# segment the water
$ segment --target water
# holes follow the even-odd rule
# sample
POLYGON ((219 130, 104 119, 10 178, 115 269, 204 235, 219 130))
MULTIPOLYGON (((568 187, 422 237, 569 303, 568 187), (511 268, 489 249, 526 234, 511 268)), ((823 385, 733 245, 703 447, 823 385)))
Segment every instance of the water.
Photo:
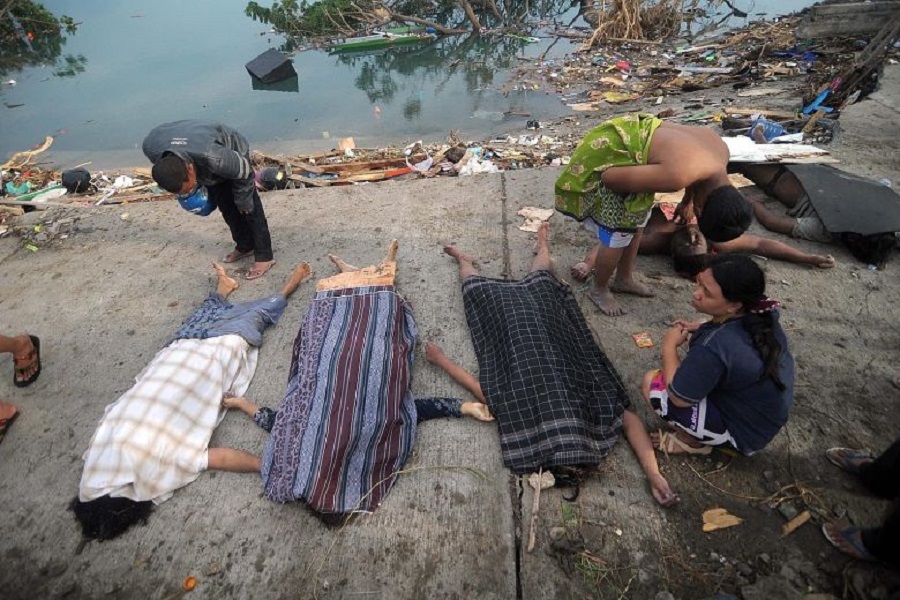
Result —
MULTIPOLYGON (((32 147, 51 134, 56 141, 42 158, 62 168, 92 160, 92 169, 146 164, 139 147, 146 133, 158 123, 185 118, 217 119, 237 128, 260 150, 293 153, 333 148, 340 137, 354 137, 358 147, 370 147, 444 139, 452 128, 464 138, 483 139, 497 132, 523 128, 528 117, 547 121, 570 112, 553 92, 515 86, 514 70, 526 59, 534 59, 550 48, 547 58, 559 57, 576 47, 569 42, 546 36, 534 45, 514 37, 458 36, 439 39, 426 46, 409 46, 368 54, 330 55, 322 51, 301 52, 292 58, 299 75, 294 92, 255 88, 243 65, 270 47, 278 47, 285 41, 242 13, 247 0, 90 0, 48 0, 43 4, 55 14, 67 14, 80 23, 77 33, 67 37, 57 61, 3 76, 18 81, 16 86, 0 85, 0 158, 32 147)), ((798 10, 809 2, 765 0, 782 12, 798 10)), ((762 2, 740 6, 754 17, 767 9, 762 2)), ((566 24, 578 15, 574 9, 558 21, 566 24)))

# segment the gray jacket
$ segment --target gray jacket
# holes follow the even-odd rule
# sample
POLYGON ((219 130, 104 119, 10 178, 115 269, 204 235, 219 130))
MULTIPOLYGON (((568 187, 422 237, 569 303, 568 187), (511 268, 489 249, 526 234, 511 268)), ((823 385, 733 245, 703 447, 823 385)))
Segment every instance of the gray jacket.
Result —
POLYGON ((227 181, 231 182, 235 204, 241 212, 253 212, 255 186, 254 174, 249 157, 249 143, 238 131, 220 123, 203 120, 182 120, 160 125, 152 130, 144 139, 142 147, 144 153, 153 164, 166 154, 173 154, 194 164, 198 183, 207 186, 217 185, 227 181))

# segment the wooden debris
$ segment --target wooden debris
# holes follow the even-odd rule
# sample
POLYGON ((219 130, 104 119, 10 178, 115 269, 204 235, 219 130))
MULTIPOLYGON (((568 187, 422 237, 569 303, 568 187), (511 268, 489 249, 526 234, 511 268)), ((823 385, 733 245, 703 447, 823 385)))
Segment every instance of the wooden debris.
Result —
POLYGON ((727 528, 741 524, 743 521, 742 519, 729 513, 723 508, 716 508, 704 511, 702 515, 703 523, 702 531, 706 532, 710 532, 721 529, 727 528))
POLYGON ((811 515, 809 510, 805 510, 799 514, 788 522, 783 525, 782 530, 782 537, 789 535, 805 523, 811 519, 811 515))

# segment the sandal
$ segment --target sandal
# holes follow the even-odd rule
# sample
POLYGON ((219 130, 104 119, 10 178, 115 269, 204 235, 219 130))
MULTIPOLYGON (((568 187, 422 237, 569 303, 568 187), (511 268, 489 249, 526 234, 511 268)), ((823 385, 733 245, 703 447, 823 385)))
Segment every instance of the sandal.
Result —
POLYGON ((699 447, 694 447, 680 440, 674 432, 659 432, 659 441, 657 449, 667 454, 710 455, 714 449, 708 445, 703 445, 699 447))
POLYGON ((26 357, 14 357, 14 386, 22 388, 29 386, 37 380, 41 372, 41 367, 40 340, 37 336, 29 335, 33 348, 26 357), (29 377, 23 375, 33 368, 34 370, 29 377), (24 366, 19 366, 23 362, 27 364, 24 366))
POLYGON ((825 455, 828 460, 836 466, 847 472, 855 475, 859 475, 863 466, 874 461, 874 458, 870 452, 863 450, 838 447, 826 450, 825 455))
POLYGON ((252 280, 260 278, 266 274, 276 263, 276 261, 272 260, 265 266, 261 268, 256 269, 252 268, 248 270, 245 276, 245 280, 252 280))
POLYGON ((834 523, 825 523, 822 527, 822 531, 827 540, 837 549, 843 553, 858 559, 876 563, 878 559, 870 553, 863 543, 860 535, 858 535, 861 530, 853 525, 840 530, 834 523))
POLYGON ((254 250, 242 251, 237 248, 231 252, 223 258, 223 263, 233 263, 238 261, 246 257, 252 256, 254 254, 254 250))

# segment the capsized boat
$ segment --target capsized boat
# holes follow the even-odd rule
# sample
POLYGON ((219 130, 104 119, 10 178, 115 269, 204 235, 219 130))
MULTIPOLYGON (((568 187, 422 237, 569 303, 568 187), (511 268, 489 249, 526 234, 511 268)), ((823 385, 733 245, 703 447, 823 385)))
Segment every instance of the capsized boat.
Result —
POLYGON ((417 32, 409 33, 393 33, 389 31, 378 31, 370 35, 336 39, 331 41, 328 47, 331 52, 343 52, 376 49, 398 45, 421 43, 434 39, 432 35, 417 32))

